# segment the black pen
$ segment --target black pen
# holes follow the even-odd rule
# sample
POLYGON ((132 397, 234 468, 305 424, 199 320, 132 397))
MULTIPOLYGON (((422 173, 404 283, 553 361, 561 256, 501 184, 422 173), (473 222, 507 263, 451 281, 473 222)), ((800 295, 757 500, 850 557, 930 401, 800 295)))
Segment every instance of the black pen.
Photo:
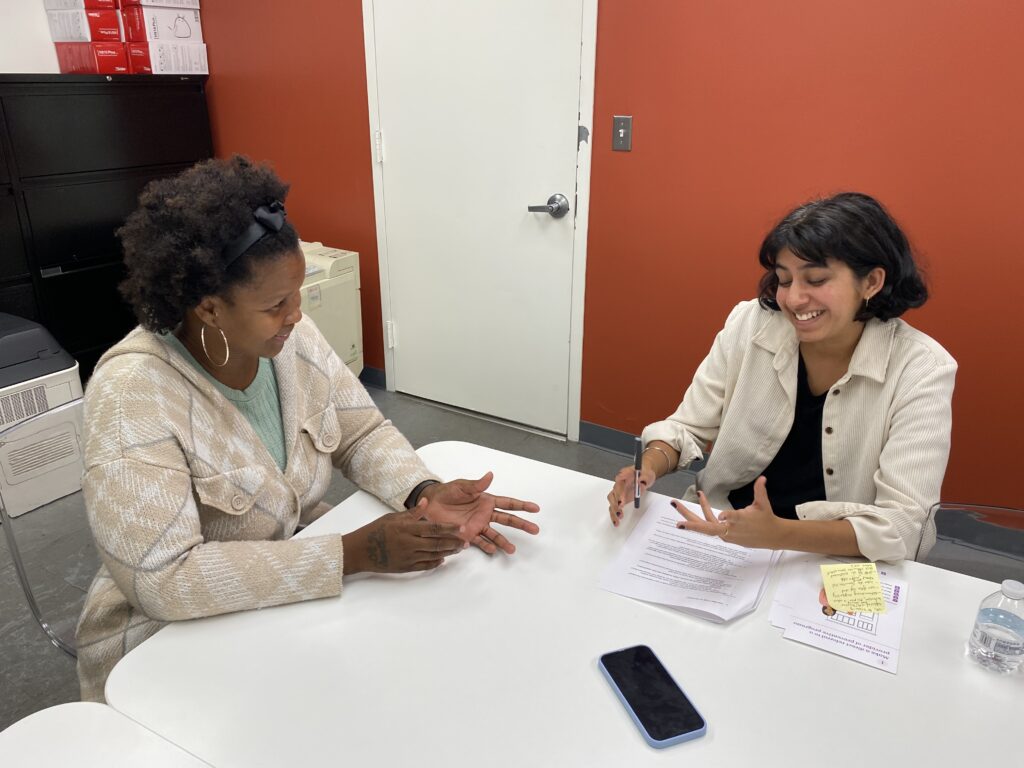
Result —
POLYGON ((635 478, 634 501, 634 508, 639 510, 640 502, 640 480, 642 465, 643 442, 641 437, 635 437, 635 454, 634 458, 635 478))

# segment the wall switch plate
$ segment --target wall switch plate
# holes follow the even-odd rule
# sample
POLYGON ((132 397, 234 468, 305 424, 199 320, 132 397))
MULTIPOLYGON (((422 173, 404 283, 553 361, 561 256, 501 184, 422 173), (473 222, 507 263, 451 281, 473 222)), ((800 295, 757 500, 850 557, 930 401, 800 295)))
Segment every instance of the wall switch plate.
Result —
POLYGON ((632 147, 632 116, 618 116, 613 116, 613 142, 612 149, 615 151, 631 151, 632 147))

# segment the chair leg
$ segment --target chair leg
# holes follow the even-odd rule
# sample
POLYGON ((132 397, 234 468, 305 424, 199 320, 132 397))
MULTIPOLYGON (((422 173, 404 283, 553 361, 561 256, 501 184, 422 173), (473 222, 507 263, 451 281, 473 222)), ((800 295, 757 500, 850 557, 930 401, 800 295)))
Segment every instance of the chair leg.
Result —
POLYGON ((0 525, 3 529, 19 581, 31 611, 36 621, 49 638, 53 645, 73 658, 78 658, 75 647, 59 636, 50 626, 42 615, 29 582, 12 529, 12 523, 1 500, 0 502, 0 525))

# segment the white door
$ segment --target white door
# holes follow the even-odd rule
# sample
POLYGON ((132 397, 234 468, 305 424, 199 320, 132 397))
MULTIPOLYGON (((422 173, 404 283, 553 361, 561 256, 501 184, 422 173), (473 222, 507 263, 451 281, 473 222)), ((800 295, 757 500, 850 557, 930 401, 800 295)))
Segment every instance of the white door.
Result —
MULTIPOLYGON (((575 244, 577 280, 581 282, 581 223, 577 217, 578 125, 590 123, 594 60, 586 56, 581 106, 581 43, 586 23, 584 5, 596 19, 593 0, 365 0, 371 121, 376 143, 375 182, 389 386, 414 395, 566 435, 571 414, 578 416, 578 384, 570 404, 570 334, 581 346, 581 329, 573 326, 573 296, 582 307, 582 284, 573 289, 575 244), (566 196, 570 212, 561 218, 526 210, 558 194, 566 196)), ((589 184, 589 154, 583 179, 589 184)))

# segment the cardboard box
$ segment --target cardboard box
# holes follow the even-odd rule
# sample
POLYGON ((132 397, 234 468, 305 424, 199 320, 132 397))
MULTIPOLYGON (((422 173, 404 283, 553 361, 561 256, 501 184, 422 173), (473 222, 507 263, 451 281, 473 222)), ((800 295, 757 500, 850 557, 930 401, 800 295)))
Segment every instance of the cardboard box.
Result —
POLYGON ((121 0, 121 7, 126 8, 132 6, 147 6, 170 7, 193 9, 200 9, 200 0, 121 0))
POLYGON ((118 0, 44 0, 44 5, 47 10, 68 10, 75 9, 98 10, 118 10, 118 0))
POLYGON ((132 42, 158 41, 199 43, 203 41, 199 11, 175 8, 134 6, 123 8, 125 39, 132 42))
POLYGON ((60 11, 46 11, 51 33, 51 39, 56 42, 99 42, 104 41, 121 42, 122 34, 120 14, 115 10, 62 10, 60 11))
POLYGON ((126 44, 130 71, 134 74, 209 74, 206 45, 202 43, 157 42, 130 42, 126 44))
POLYGON ((127 54, 124 43, 116 42, 56 42, 55 46, 60 73, 95 74, 127 74, 129 70, 127 54))

